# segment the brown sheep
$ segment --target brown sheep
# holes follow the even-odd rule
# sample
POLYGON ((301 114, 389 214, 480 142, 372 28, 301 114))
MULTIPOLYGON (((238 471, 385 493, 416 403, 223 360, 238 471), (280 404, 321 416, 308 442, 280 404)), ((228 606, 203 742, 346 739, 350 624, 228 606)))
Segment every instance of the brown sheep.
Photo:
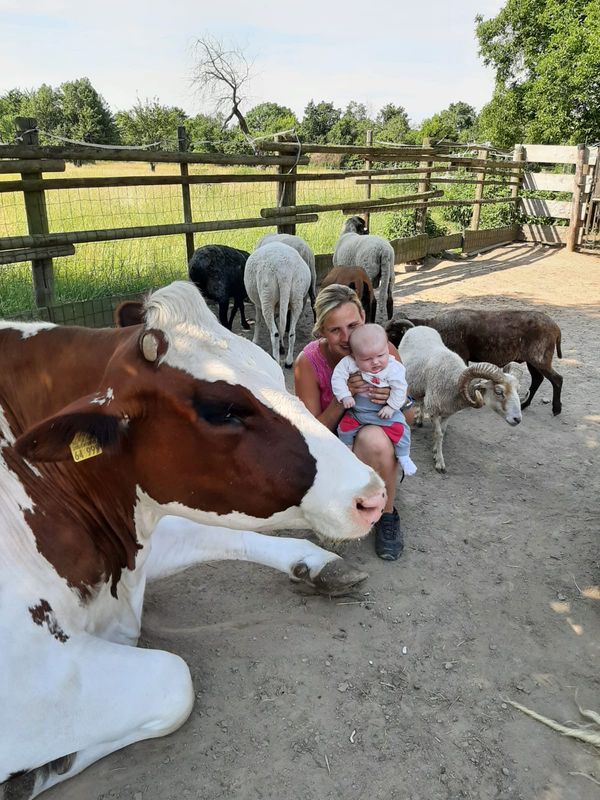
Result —
POLYGON ((553 389, 552 411, 556 415, 562 413, 561 394, 563 379, 553 368, 552 363, 554 352, 561 358, 561 330, 551 317, 542 312, 531 310, 479 310, 458 308, 442 312, 431 318, 401 318, 399 314, 385 325, 389 339, 396 347, 410 325, 425 325, 436 329, 440 334, 445 345, 462 357, 465 362, 488 362, 501 367, 510 362, 525 362, 531 375, 531 388, 521 406, 522 410, 529 406, 544 377, 552 383, 553 389))
POLYGON ((366 321, 371 323, 375 321, 377 305, 371 280, 365 270, 361 267, 356 267, 338 266, 331 269, 324 278, 321 284, 321 288, 334 284, 338 284, 347 285, 355 291, 359 298, 365 312, 366 321))

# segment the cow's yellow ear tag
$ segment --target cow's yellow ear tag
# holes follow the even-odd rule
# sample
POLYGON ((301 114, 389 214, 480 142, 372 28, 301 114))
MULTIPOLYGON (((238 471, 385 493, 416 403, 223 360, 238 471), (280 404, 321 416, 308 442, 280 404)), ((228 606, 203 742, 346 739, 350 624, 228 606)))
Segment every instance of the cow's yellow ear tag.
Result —
POLYGON ((103 452, 97 440, 89 434, 78 432, 74 437, 69 446, 72 454, 73 460, 79 462, 97 456, 103 452))

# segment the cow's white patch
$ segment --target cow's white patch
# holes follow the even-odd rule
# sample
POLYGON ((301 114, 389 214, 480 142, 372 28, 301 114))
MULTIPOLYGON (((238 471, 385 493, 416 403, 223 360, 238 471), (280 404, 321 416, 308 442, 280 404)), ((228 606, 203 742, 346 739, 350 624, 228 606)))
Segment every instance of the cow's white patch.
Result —
POLYGON ((40 332, 46 330, 56 327, 54 323, 38 322, 29 323, 23 322, 0 321, 0 329, 13 329, 20 332, 23 339, 26 339, 36 335, 40 332))
POLYGON ((98 396, 90 401, 90 404, 96 404, 102 406, 106 404, 108 405, 114 398, 114 391, 112 387, 109 387, 104 394, 98 394, 98 396))
POLYGON ((9 469, 2 452, 5 447, 14 444, 15 437, 8 423, 4 410, 0 404, 0 496, 14 499, 21 511, 32 511, 34 507, 33 502, 26 492, 18 477, 9 469))
POLYGON ((153 499, 138 486, 136 490, 138 501, 135 514, 136 526, 136 532, 143 540, 149 536, 160 518, 166 515, 181 517, 208 525, 225 526, 234 529, 275 530, 281 528, 299 529, 306 528, 307 522, 306 517, 300 507, 296 506, 273 514, 267 518, 259 518, 235 510, 226 514, 220 514, 216 512, 190 508, 176 501, 165 504, 161 504, 153 499))
POLYGON ((36 477, 41 478, 42 478, 42 474, 38 468, 33 464, 27 460, 23 459, 24 462, 30 470, 36 477))

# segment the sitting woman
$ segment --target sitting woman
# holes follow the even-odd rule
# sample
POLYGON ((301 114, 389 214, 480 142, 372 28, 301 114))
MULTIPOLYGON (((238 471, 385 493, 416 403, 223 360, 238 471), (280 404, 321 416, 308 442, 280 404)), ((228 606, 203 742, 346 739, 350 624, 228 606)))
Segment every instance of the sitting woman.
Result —
MULTIPOLYGON (((365 323, 365 315, 358 296, 350 287, 333 283, 319 292, 315 304, 316 322, 312 332, 321 338, 309 343, 299 354, 294 364, 295 392, 311 413, 330 430, 335 431, 345 411, 344 406, 333 395, 331 381, 333 370, 342 359, 350 354, 349 337, 353 330, 365 323)), ((376 471, 385 482, 387 493, 387 504, 380 520, 376 525, 375 550, 378 556, 385 560, 397 560, 403 549, 403 537, 398 513, 393 504, 396 490, 398 467, 393 444, 382 428, 376 425, 367 425, 360 430, 355 440, 353 450, 357 457, 376 471)), ((385 405, 390 393, 389 387, 376 387, 364 381, 359 372, 349 378, 348 387, 352 395, 367 395, 375 404, 385 405)), ((412 400, 402 408, 408 425, 412 423, 413 411, 409 410, 412 400)), ((400 361, 396 348, 389 342, 389 354, 400 361)))

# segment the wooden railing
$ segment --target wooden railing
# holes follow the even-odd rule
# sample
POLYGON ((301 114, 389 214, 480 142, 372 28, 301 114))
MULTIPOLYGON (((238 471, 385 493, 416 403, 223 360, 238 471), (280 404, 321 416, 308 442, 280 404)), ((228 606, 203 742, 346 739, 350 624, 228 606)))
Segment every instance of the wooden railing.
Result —
POLYGON ((517 145, 513 155, 497 154, 490 147, 449 144, 414 146, 365 144, 360 146, 302 144, 286 141, 263 142, 254 155, 189 152, 183 129, 179 130, 179 150, 172 152, 92 146, 38 146, 34 119, 18 119, 22 144, 0 145, 0 174, 14 177, 0 180, 0 199, 10 193, 22 193, 27 222, 27 233, 16 231, 0 238, 0 265, 31 261, 36 305, 42 307, 53 305, 53 258, 72 256, 79 244, 163 236, 184 236, 188 260, 194 250, 194 234, 215 231, 276 227, 279 232, 294 233, 298 224, 317 223, 320 214, 333 211, 366 215, 410 209, 415 211, 417 236, 394 242, 397 259, 414 260, 453 245, 472 251, 520 236, 529 240, 566 244, 571 250, 577 246, 590 181, 589 172, 597 157, 597 148, 517 145), (179 186, 181 191, 180 222, 71 230, 50 230, 45 193, 74 189, 103 189, 127 187, 179 186), (273 185, 273 203, 260 208, 259 216, 217 219, 197 219, 190 196, 190 187, 199 184, 245 184, 273 185), (178 175, 61 176, 67 162, 159 163, 179 165, 178 175), (520 230, 512 227, 479 232, 482 206, 509 202, 523 214, 569 221, 569 226, 524 224, 520 230), (426 241, 422 234, 428 210, 454 206, 473 206, 469 231, 426 241), (350 185, 364 187, 364 199, 348 196, 347 200, 298 203, 298 187, 312 181, 352 181, 350 185), (324 169, 298 172, 298 167, 306 167, 312 154, 352 155, 365 161, 365 169, 324 169), (455 184, 473 186, 473 198, 461 200, 444 197, 445 187, 455 184), (575 174, 540 171, 532 164, 575 164, 575 174), (221 170, 206 174, 190 174, 190 164, 214 165, 221 170), (569 193, 569 200, 548 200, 534 194, 548 191, 569 193), (506 187, 501 197, 485 197, 485 187, 506 187), (399 188, 391 197, 378 197, 382 186, 399 188), (245 167, 245 172, 222 173, 228 167, 245 167), (401 194, 407 184, 418 189, 401 194), (265 172, 265 167, 275 167, 277 172, 265 172))

